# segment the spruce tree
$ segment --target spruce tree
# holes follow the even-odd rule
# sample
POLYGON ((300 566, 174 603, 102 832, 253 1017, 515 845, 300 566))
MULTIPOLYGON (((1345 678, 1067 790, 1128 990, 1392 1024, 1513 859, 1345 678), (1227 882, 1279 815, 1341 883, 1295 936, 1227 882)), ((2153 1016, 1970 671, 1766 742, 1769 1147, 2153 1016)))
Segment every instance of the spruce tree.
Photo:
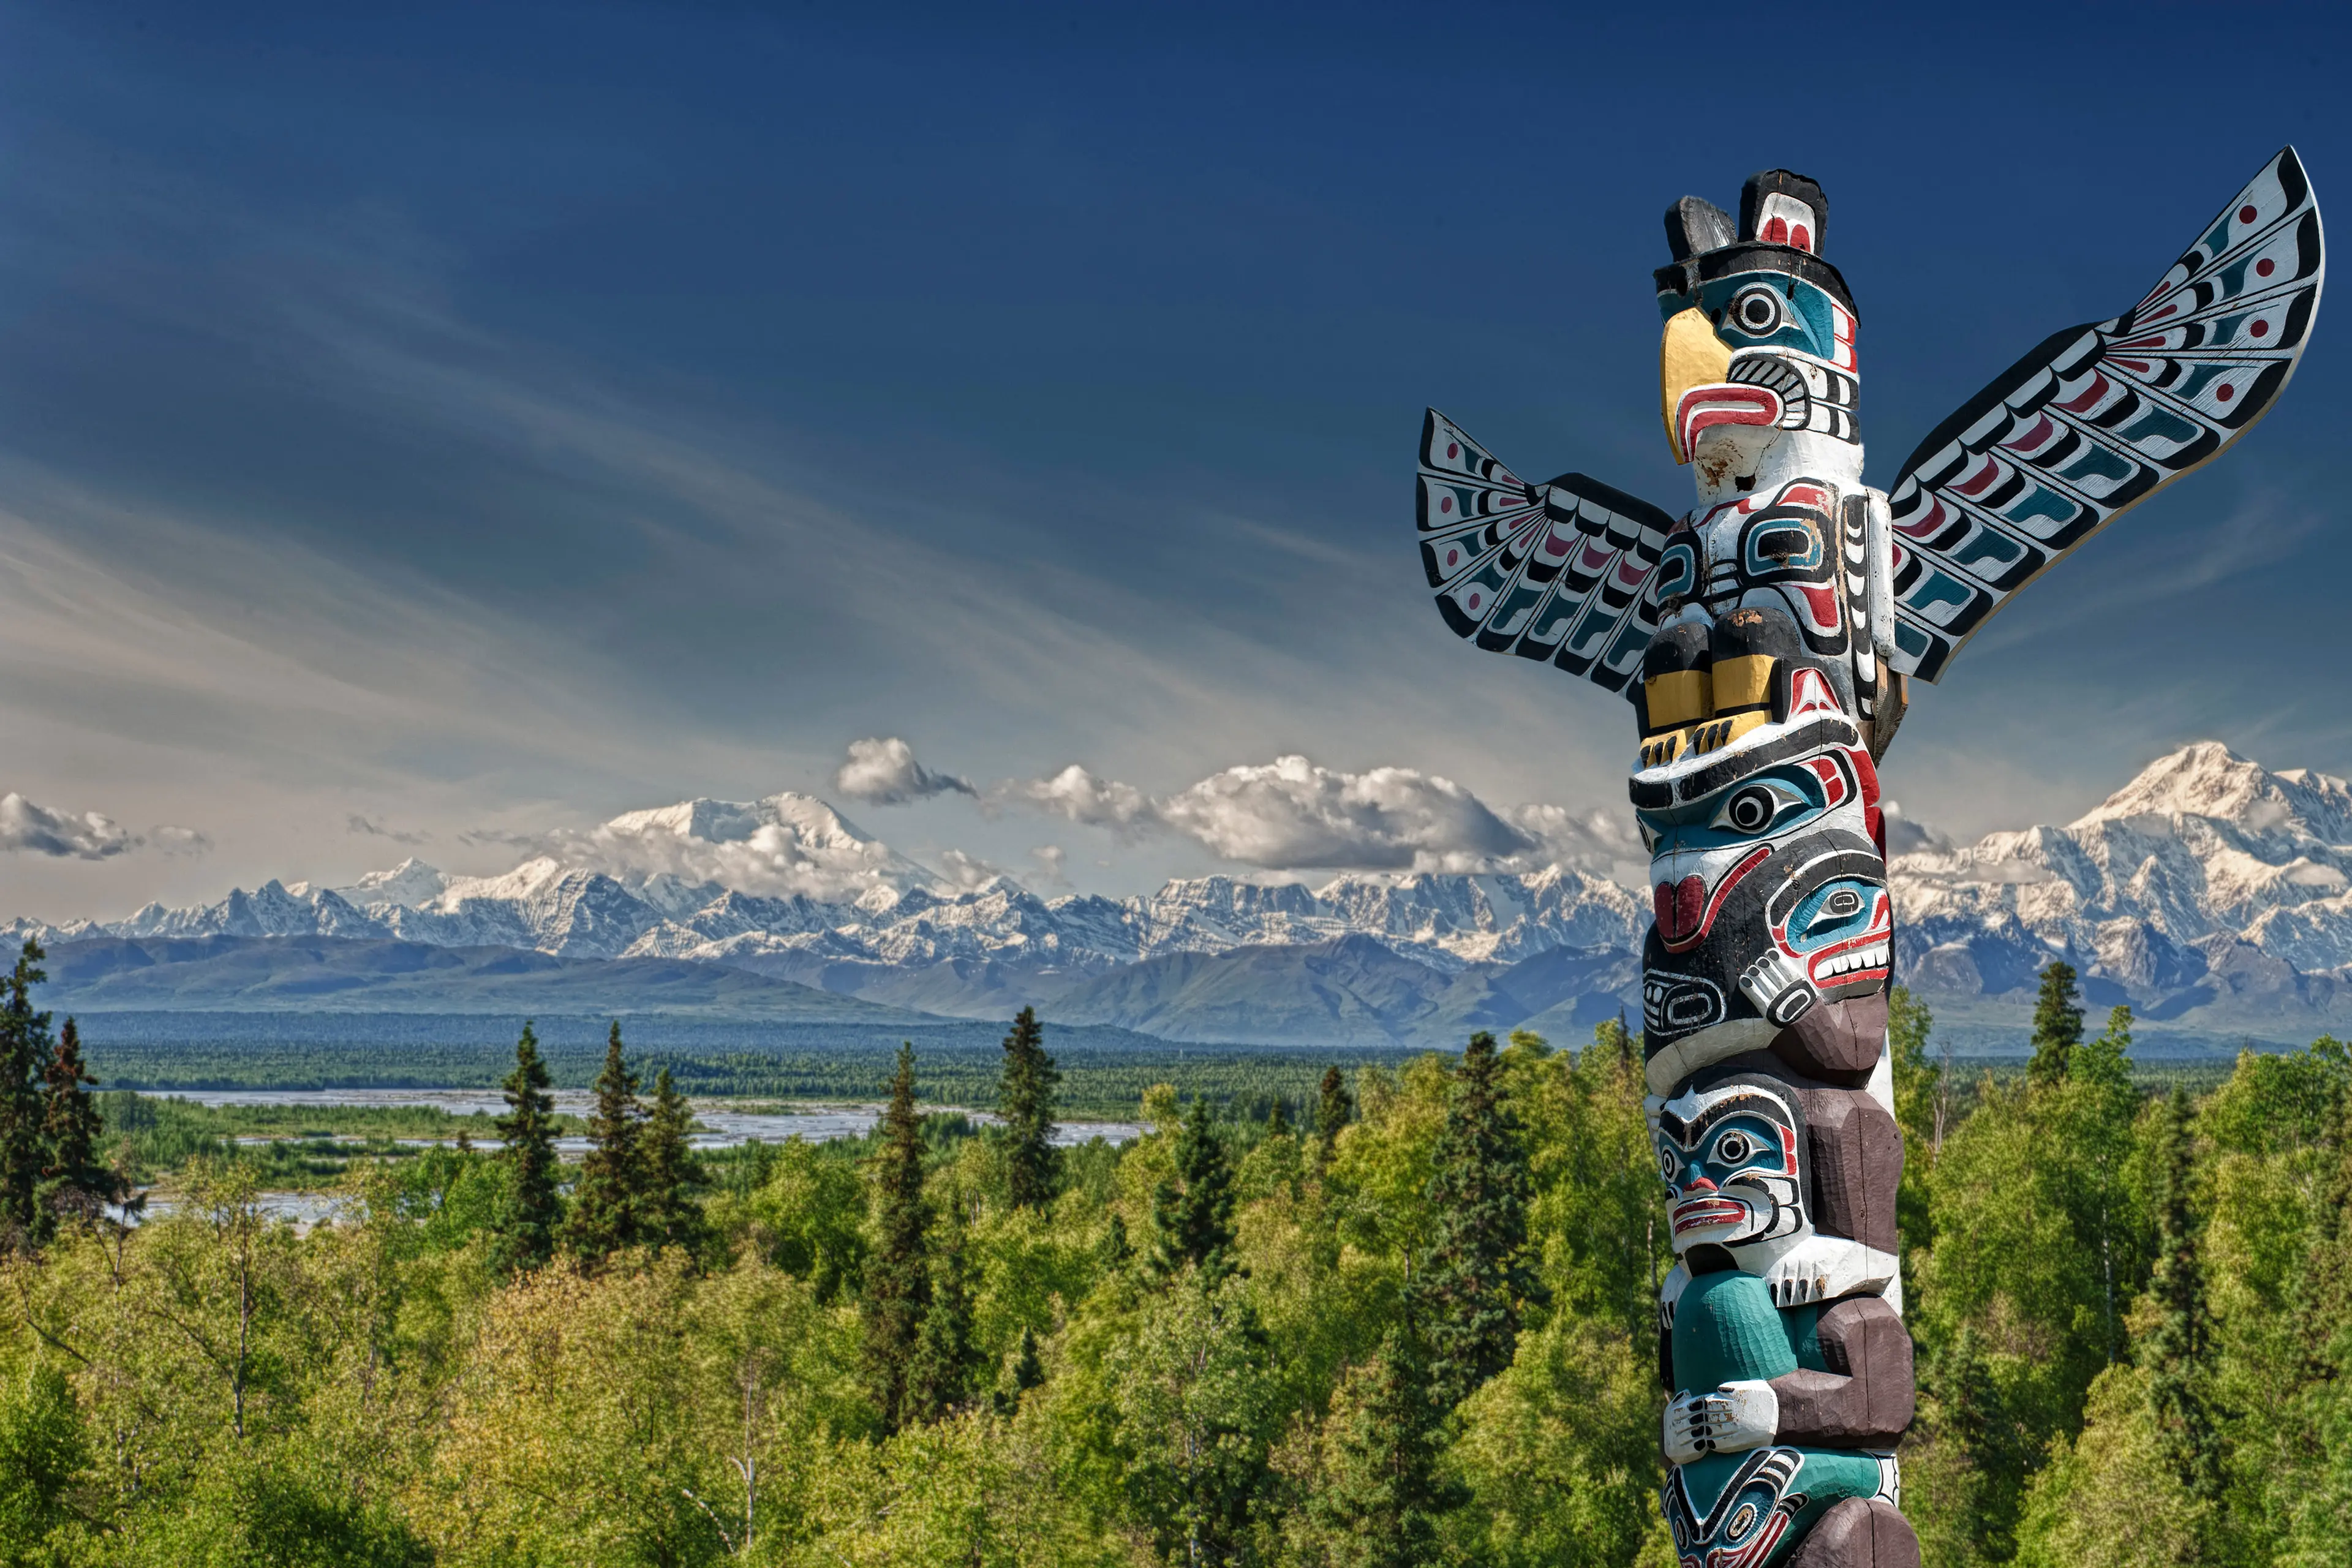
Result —
POLYGON ((1418 1327, 1430 1347, 1430 1387, 1440 1409, 1449 1410, 1512 1362, 1522 1306, 1537 1290, 1528 1252, 1527 1214, 1530 1185, 1527 1152, 1503 1096, 1498 1056, 1491 1034, 1475 1034, 1454 1076, 1453 1089, 1428 1190, 1433 1229, 1412 1290, 1412 1306, 1418 1327))
POLYGON ((869 1393, 887 1430, 895 1432, 913 1418, 910 1379, 931 1294, 923 1172, 924 1146, 914 1100, 915 1080, 911 1043, 906 1043, 898 1054, 890 1100, 882 1121, 882 1142, 872 1164, 874 1247, 865 1265, 862 1286, 863 1359, 869 1393))
POLYGON ((2166 1456, 2192 1496, 2218 1500, 2221 1487, 2221 1438, 2208 1398, 2210 1350, 2206 1298, 2191 1202, 2194 1149, 2189 1104, 2185 1088, 2176 1085, 2159 1117, 2154 1154, 2158 1254, 2150 1290, 2161 1314, 2142 1347, 2142 1363, 2149 1370, 2147 1401, 2164 1443, 2166 1456))
POLYGON ((529 1270, 543 1266, 553 1253, 561 1214, 558 1188, 559 1160, 554 1142, 550 1073, 541 1055, 531 1022, 526 1021, 516 1048, 516 1066, 502 1084, 508 1112, 495 1122, 503 1144, 497 1158, 509 1168, 508 1186, 498 1220, 493 1258, 503 1270, 529 1270))
POLYGON ((625 1065, 620 1027, 616 1019, 611 1025, 605 1062, 593 1086, 597 1102, 589 1125, 591 1148, 583 1162, 565 1236, 568 1246, 583 1259, 593 1262, 642 1242, 644 1215, 642 1142, 644 1112, 637 1095, 638 1079, 625 1065))
POLYGON ((684 1096, 676 1089, 670 1068, 665 1066, 657 1072, 652 1106, 642 1129, 640 1237, 646 1246, 676 1247, 692 1254, 703 1241, 702 1211, 698 1196, 707 1178, 691 1148, 693 1114, 684 1096))
POLYGON ((86 1089, 98 1084, 83 1062, 76 1021, 68 1017, 44 1069, 42 1090, 42 1137, 45 1163, 37 1204, 37 1229, 44 1240, 62 1223, 99 1218, 108 1204, 122 1202, 131 1185, 121 1172, 101 1162, 98 1144, 103 1132, 103 1116, 86 1089))
POLYGON ((1938 1442, 1950 1441, 1963 1459, 1957 1480, 1958 1515, 1971 1521, 1973 1536, 1985 1553, 1981 1561, 1998 1563, 2011 1560, 2027 1479, 2041 1458, 2041 1447, 2021 1421, 1976 1342, 1974 1328, 1964 1321, 1953 1343, 1926 1364, 1922 1393, 1927 1394, 1927 1422, 1938 1442))
POLYGON ((2041 984, 2033 1018, 2033 1054, 2028 1067, 2028 1083, 2039 1087, 2063 1081, 2069 1073, 2074 1048, 2082 1041, 2084 1015, 2077 985, 2077 972, 2064 961, 2054 961, 2041 973, 2041 984))
POLYGON ((1173 1276, 1190 1264, 1200 1270, 1204 1286, 1213 1285, 1231 1271, 1232 1217, 1234 1203, 1233 1165, 1223 1142, 1213 1126, 1206 1100, 1197 1096, 1189 1105, 1175 1144, 1175 1181, 1160 1184, 1154 1194, 1154 1217, 1158 1237, 1155 1260, 1161 1273, 1173 1276))
POLYGON ((929 1424, 954 1413, 971 1398, 980 1362, 963 1234, 960 1224, 948 1224, 932 1250, 932 1298, 924 1314, 908 1381, 908 1419, 929 1424))
POLYGON ((1013 1402, 1017 1403, 1020 1394, 1043 1384, 1045 1376, 1036 1339, 1033 1331, 1024 1325, 1017 1344, 1011 1369, 1011 1377, 1013 1387, 1013 1402))
POLYGON ((31 989, 47 978, 39 965, 46 954, 29 937, 24 943, 11 973, 0 984, 0 1250, 31 1247, 38 1239, 40 1228, 38 1193, 46 1163, 40 1078, 51 1054, 50 1015, 33 1009, 31 989))
POLYGON ((1341 1069, 1335 1064, 1328 1068, 1320 1081, 1316 1119, 1318 1167, 1327 1166, 1334 1152, 1339 1132, 1352 1118, 1355 1107, 1341 1069))
POLYGON ((1132 1260, 1134 1255, 1122 1215, 1115 1211, 1110 1214, 1104 1235, 1097 1244, 1096 1255, 1098 1268, 1105 1273, 1115 1273, 1125 1268, 1132 1260))
POLYGON ((1465 1497, 1439 1480, 1437 1429, 1441 1413, 1432 1404, 1424 1364, 1411 1334, 1391 1327, 1373 1361, 1349 1378, 1324 1426, 1322 1463, 1303 1512, 1320 1550, 1315 1560, 1351 1564, 1351 1568, 1418 1568, 1437 1560, 1436 1523, 1465 1497))
POLYGON ((1058 1191, 1060 1152, 1053 1143, 1056 1093, 1060 1075, 1053 1058, 1044 1049, 1043 1030, 1033 1007, 1023 1008, 1003 1043, 1003 1059, 1000 1076, 999 1110, 1006 1125, 1006 1173, 1009 1200, 1014 1208, 1044 1209, 1051 1205, 1058 1191))

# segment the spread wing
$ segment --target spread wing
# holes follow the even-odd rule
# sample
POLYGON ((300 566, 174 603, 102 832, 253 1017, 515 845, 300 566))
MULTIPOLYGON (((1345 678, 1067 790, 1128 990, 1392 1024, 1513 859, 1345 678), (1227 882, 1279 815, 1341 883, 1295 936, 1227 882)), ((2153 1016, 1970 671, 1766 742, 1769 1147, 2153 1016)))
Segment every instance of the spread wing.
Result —
POLYGON ((1441 614, 1455 633, 1486 649, 1551 662, 1614 691, 1624 689, 1655 629, 1654 571, 1674 519, 1661 510, 1576 473, 1535 485, 1518 479, 1433 408, 1425 416, 1418 484, 1417 525, 1423 563, 1441 614))
POLYGON ((2067 329, 2048 339, 1937 427, 1911 456, 1890 491, 1896 669, 1935 681, 1961 646, 2010 596, 2133 505, 2226 448, 2269 408, 2292 374, 2314 321, 2325 277, 2321 216, 2294 149, 2279 152, 2137 305, 2115 320, 2067 329))

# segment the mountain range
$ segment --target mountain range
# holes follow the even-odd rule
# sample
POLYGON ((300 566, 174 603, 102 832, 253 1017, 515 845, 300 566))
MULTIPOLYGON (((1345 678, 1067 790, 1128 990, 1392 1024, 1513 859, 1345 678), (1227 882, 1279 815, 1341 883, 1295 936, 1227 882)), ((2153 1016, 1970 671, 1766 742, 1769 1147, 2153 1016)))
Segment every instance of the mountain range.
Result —
MULTIPOLYGON (((272 881, 198 908, 148 907, 118 922, 14 923, 53 950, 58 1007, 162 1010, 558 1011, 565 995, 628 1009, 883 1025, 895 1018, 1001 1018, 1033 1002, 1053 1020, 1201 1042, 1446 1044, 1472 1028, 1529 1026, 1566 1039, 1622 1008, 1638 1016, 1639 945, 1650 916, 1644 893, 1565 865, 1514 875, 1341 875, 1315 887, 1216 876, 1172 880, 1147 896, 1040 895, 1006 876, 963 888, 894 850, 814 796, 785 793, 750 804, 699 800, 625 815, 489 878, 453 877, 415 859, 340 888, 272 881)), ((2159 1049, 2302 1041, 2352 1016, 2352 793, 2341 780, 2300 770, 2273 773, 2207 742, 2163 757, 2074 823, 1992 834, 1970 846, 1928 843, 1894 859, 1898 974, 1937 1009, 1940 1035, 1966 1049, 2015 1045, 2041 968, 2055 955, 2075 963, 2095 1007, 2130 1002, 2159 1049)))

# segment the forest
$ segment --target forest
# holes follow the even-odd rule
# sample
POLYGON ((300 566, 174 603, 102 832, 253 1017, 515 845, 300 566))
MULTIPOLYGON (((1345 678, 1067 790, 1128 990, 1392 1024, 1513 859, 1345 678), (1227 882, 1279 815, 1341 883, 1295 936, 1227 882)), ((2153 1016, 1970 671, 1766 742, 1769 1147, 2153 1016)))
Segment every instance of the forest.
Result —
MULTIPOLYGON (((547 1063, 525 1027, 495 1123, 455 1142, 338 1165, 343 1208, 304 1230, 259 1207, 268 1155, 91 1083, 76 1028, 38 1010, 39 953, 27 947, 0 991, 0 1556, 11 1564, 1251 1564, 1367 1568, 1423 1564, 1674 1564, 1654 1500, 1662 1472, 1654 1289, 1667 1265, 1638 1040, 1612 1021, 1580 1043, 1474 1036, 1459 1052, 1326 1070, 1298 1096, 1222 1096, 1180 1081, 1141 1089, 1135 1142, 1056 1146, 1062 1075, 1033 1013, 1013 1021, 990 1090, 1001 1125, 939 1112, 917 1051, 897 1056, 886 1116, 867 1138, 698 1153, 676 1075, 634 1058, 613 1026, 580 1163, 558 1160, 547 1063)), ((2244 1056, 2194 1092, 2134 1073, 2127 1008, 2086 1029, 2071 970, 2051 966, 2024 1072, 1965 1071, 1937 1048, 1929 1012, 1898 989, 1893 1008, 1906 1320, 1918 1346, 1920 1415, 1903 1449, 1904 1501, 1933 1564, 2352 1563, 2352 1242, 2345 1047, 2244 1056)))

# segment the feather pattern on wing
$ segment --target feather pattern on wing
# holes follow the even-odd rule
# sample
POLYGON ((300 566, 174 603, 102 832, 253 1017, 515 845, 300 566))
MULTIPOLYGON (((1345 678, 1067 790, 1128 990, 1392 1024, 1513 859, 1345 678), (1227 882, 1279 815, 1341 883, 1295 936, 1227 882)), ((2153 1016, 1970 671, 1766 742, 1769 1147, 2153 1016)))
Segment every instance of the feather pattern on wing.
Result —
POLYGON ((1423 562, 1440 612, 1455 633, 1486 649, 1550 661, 1614 691, 1625 688, 1655 629, 1657 608, 1652 591, 1656 564, 1675 520, 1662 510, 1576 473, 1535 485, 1520 479, 1433 408, 1425 416, 1418 483, 1417 525, 1423 562))
POLYGON ((1891 487, 1896 669, 1934 682, 1963 644, 2010 596, 2133 505, 2226 448, 2266 411, 2292 374, 2314 321, 2324 281, 2324 237, 2318 207, 2293 148, 2281 151, 2131 310, 2110 321, 2067 329, 2049 338, 1927 436, 1891 487))

